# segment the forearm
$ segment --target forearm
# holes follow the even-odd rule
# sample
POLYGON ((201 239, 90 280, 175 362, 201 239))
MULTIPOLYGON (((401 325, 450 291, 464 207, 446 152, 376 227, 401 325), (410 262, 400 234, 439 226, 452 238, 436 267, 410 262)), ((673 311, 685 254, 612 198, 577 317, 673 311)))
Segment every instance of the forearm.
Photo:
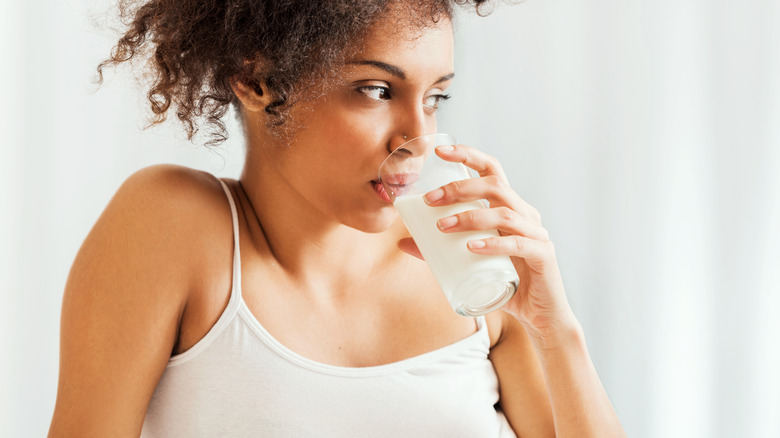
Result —
POLYGON ((625 433, 595 369, 587 349, 584 335, 578 324, 573 324, 548 337, 532 339, 537 351, 549 393, 557 437, 626 437, 625 433))

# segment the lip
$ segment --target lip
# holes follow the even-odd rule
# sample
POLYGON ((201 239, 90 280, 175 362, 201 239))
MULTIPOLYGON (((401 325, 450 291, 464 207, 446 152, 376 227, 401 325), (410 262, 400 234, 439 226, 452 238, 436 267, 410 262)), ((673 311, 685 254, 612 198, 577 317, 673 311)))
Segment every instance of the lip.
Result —
POLYGON ((395 198, 404 194, 408 191, 411 186, 407 184, 390 184, 386 182, 384 183, 376 181, 371 181, 377 194, 386 202, 392 202, 391 195, 395 198))
POLYGON ((381 183, 377 181, 370 181, 376 194, 378 195, 380 199, 387 203, 392 203, 392 201, 390 197, 386 191, 382 183, 381 183))
POLYGON ((401 173, 384 175, 379 181, 391 185, 396 186, 396 185, 400 186, 413 184, 415 182, 419 179, 419 174, 415 172, 407 172, 405 173, 401 173))
POLYGON ((411 185, 419 179, 419 174, 415 172, 404 172, 406 173, 388 174, 377 180, 371 181, 378 184, 382 190, 382 194, 388 195, 387 191, 395 198, 402 195, 408 191, 411 185))

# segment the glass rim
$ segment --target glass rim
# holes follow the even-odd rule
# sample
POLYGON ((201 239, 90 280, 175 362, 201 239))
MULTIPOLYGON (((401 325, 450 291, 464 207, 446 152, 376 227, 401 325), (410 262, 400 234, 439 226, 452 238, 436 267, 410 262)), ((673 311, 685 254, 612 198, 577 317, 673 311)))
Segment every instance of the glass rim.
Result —
POLYGON ((435 137, 439 136, 448 137, 453 142, 450 144, 454 145, 458 143, 456 137, 450 134, 442 132, 435 132, 421 135, 408 140, 392 150, 382 162, 378 168, 377 181, 381 182, 382 169, 388 161, 395 153, 403 148, 407 145, 420 139, 431 137, 435 137))

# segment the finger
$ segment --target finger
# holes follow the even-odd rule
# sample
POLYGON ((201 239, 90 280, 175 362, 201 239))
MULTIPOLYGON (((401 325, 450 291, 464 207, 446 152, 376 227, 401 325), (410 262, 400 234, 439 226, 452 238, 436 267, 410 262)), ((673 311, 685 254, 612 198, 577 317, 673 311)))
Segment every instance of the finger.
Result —
POLYGON ((504 182, 494 176, 479 178, 468 179, 453 182, 427 193, 424 197, 425 202, 432 206, 441 206, 483 199, 487 200, 491 207, 507 207, 541 225, 541 216, 537 209, 526 202, 504 182))
POLYGON ((461 163, 474 170, 481 176, 497 175, 505 181, 508 180, 500 164, 496 158, 476 149, 463 145, 443 145, 436 148, 436 154, 446 161, 457 162, 461 163))
POLYGON ((454 162, 459 162, 479 172, 480 178, 472 178, 451 183, 427 193, 423 199, 430 205, 435 206, 448 205, 459 202, 466 202, 479 199, 486 199, 493 206, 507 206, 520 213, 529 216, 537 223, 541 223, 541 217, 538 211, 524 200, 510 187, 501 165, 496 158, 476 149, 463 145, 445 146, 436 147, 436 154, 443 159, 454 162))
POLYGON ((497 208, 479 209, 471 210, 437 220, 437 227, 442 231, 447 233, 469 231, 490 230, 494 229, 506 235, 518 235, 537 240, 545 241, 549 240, 549 235, 546 229, 532 219, 526 217, 507 207, 495 207, 497 208))
POLYGON ((524 201, 511 188, 507 183, 497 176, 493 175, 479 178, 472 178, 451 182, 439 188, 425 194, 424 200, 427 204, 433 206, 449 205, 454 203, 471 201, 481 199, 485 199, 492 205, 506 205, 522 210, 524 201))
POLYGON ((523 258, 530 267, 539 272, 543 271, 545 265, 553 261, 555 257, 552 242, 535 240, 527 237, 519 236, 500 236, 468 241, 467 246, 470 251, 477 254, 490 255, 502 255, 523 258))
POLYGON ((404 238, 399 241, 397 245, 400 250, 404 252, 420 259, 424 261, 424 259, 419 249, 416 244, 412 238, 404 238))

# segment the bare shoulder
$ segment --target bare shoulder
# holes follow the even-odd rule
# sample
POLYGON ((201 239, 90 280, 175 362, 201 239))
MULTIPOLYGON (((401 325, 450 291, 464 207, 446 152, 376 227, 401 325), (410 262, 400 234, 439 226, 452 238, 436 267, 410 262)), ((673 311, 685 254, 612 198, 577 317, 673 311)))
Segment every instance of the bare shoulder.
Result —
MULTIPOLYGON (((224 201, 224 195, 217 179, 209 173, 182 166, 167 164, 161 164, 144 168, 131 175, 122 185, 112 200, 112 204, 125 205, 133 204, 137 207, 143 208, 151 204, 165 208, 164 213, 171 213, 182 208, 191 208, 200 209, 216 202, 224 201)), ((171 218, 177 219, 179 215, 175 215, 171 218)), ((153 210, 146 213, 154 213, 153 210)))
POLYGON ((52 436, 138 436, 149 401, 176 343, 180 319, 192 291, 199 287, 203 269, 211 263, 211 251, 203 251, 204 246, 221 239, 227 240, 225 253, 229 255, 230 237, 230 214, 224 194, 217 179, 205 173, 177 166, 164 165, 146 168, 132 175, 122 184, 86 238, 71 268, 63 298, 61 324, 60 367, 57 401, 51 427, 52 436))
MULTIPOLYGON (((229 215, 223 190, 215 177, 205 172, 185 167, 168 164, 151 166, 140 170, 130 176, 122 185, 114 196, 100 220, 117 220, 130 231, 144 231, 137 238, 170 236, 165 241, 179 237, 188 237, 187 241, 197 242, 199 236, 208 236, 210 232, 207 226, 215 220, 219 221, 229 215)), ((169 250, 174 249, 166 245, 169 250)))
POLYGON ((120 264, 128 262, 142 272, 149 274, 164 271, 168 280, 160 278, 156 279, 180 290, 188 281, 197 281, 198 277, 193 277, 209 260, 197 257, 209 255, 201 250, 213 240, 225 239, 218 224, 229 224, 229 215, 224 194, 217 179, 208 173, 176 165, 155 165, 140 170, 131 175, 120 187, 98 220, 81 250, 90 250, 104 260, 120 264), (110 257, 102 252, 111 251, 110 257))

